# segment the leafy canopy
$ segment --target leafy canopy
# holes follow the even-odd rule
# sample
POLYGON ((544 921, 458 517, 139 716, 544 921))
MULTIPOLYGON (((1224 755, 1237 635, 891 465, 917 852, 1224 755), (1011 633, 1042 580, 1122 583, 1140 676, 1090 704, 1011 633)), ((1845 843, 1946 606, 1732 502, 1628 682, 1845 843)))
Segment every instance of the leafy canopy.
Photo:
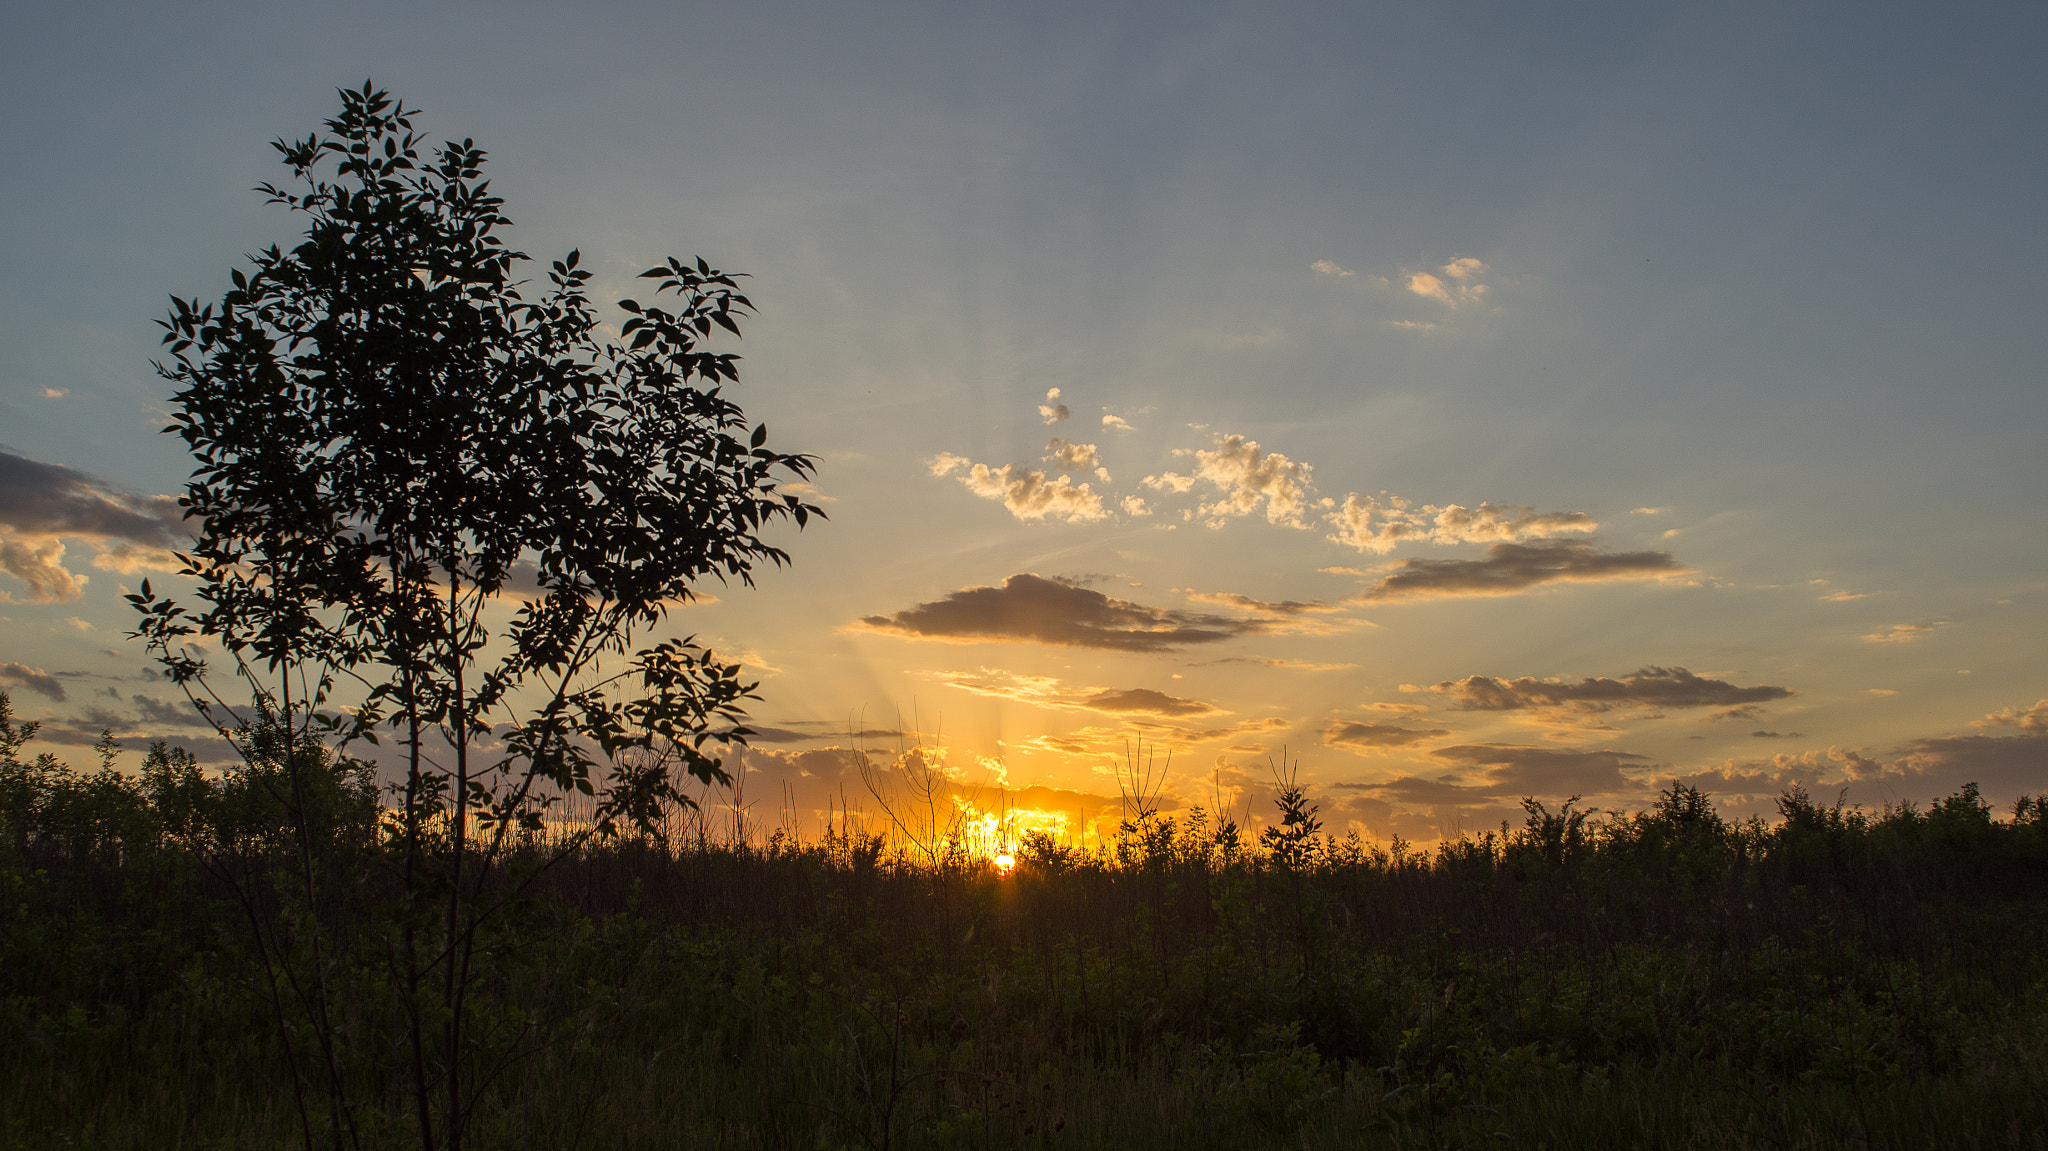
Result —
MULTIPOLYGON (((760 535, 769 522, 822 514, 777 483, 811 475, 811 457, 772 451, 724 390, 738 380, 736 357, 704 347, 715 326, 735 335, 750 305, 731 274, 673 258, 645 272, 663 306, 623 299, 619 340, 604 338, 577 251, 553 263, 533 299, 514 275, 528 257, 505 246, 503 203, 481 176, 486 154, 468 139, 427 149, 410 110, 368 84, 342 93, 342 109, 321 134, 276 143, 293 179, 258 190, 306 219, 303 243, 259 252, 216 305, 174 297, 158 372, 178 385, 170 431, 186 440, 196 465, 182 501, 200 534, 187 559, 203 605, 191 611, 145 588, 134 600, 170 677, 194 690, 207 667, 187 641, 213 637, 251 680, 311 674, 321 704, 340 679, 358 683, 345 735, 371 738, 387 723, 416 744, 422 724, 464 747, 519 697, 528 705, 504 727, 500 770, 591 791, 589 742, 611 758, 634 746, 676 755, 701 780, 725 778, 700 747, 713 733, 742 736, 738 670, 683 640, 637 650, 627 672, 596 678, 596 660, 618 653, 708 577, 751 583, 754 565, 788 559, 760 535), (485 608, 512 595, 524 601, 493 631, 485 608)), ((531 799, 532 778, 523 780, 483 814, 505 818, 531 799)), ((637 798, 619 794, 619 813, 664 797, 660 785, 643 779, 637 798)), ((202 708, 225 705, 196 689, 202 708)))

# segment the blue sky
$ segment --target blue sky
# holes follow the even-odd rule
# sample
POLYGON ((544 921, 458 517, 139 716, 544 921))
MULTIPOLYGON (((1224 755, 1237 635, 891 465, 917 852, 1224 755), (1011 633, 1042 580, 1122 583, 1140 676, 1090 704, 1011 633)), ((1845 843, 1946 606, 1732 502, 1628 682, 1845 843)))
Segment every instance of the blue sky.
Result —
POLYGON ((0 491, 0 686, 56 737, 187 735, 131 642, 119 591, 150 572, 135 540, 36 519, 39 484, 135 507, 179 489, 190 466, 161 426, 167 389, 148 368, 167 294, 218 296, 239 254, 294 235, 294 221, 245 189, 282 175, 266 142, 311 131, 366 75, 421 109, 430 134, 478 139, 528 253, 582 251, 606 292, 668 253, 752 274, 741 398, 783 448, 818 453, 831 521, 786 540, 796 564, 675 619, 759 669, 762 773, 816 783, 848 725, 921 731, 959 770, 1078 796, 1116 795, 1105 770, 1137 736, 1175 753, 1176 789, 1255 788, 1284 746, 1338 817, 1378 837, 1489 825, 1525 794, 1628 806, 1668 779, 1694 779, 1747 812, 1793 780, 1873 804, 1981 781, 1994 797, 2048 789, 2048 605, 2041 300, 2045 16, 2035 7, 1818 6, 914 5, 64 5, 15 14, 0 58, 0 432, 11 490, 0 491))

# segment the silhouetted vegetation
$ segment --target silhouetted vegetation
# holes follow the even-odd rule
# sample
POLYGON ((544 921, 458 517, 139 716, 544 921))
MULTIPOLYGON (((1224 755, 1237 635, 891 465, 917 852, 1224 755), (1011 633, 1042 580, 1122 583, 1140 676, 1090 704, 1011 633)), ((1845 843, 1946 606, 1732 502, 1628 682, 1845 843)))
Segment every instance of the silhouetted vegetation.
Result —
MULTIPOLYGON (((1774 822, 1725 820, 1704 793, 1673 786, 1647 811, 1612 813, 1529 801, 1523 824, 1421 850, 1325 834, 1309 797, 1286 780, 1276 822, 1259 835, 1198 810, 1176 818, 1142 809, 1098 850, 1027 836, 1011 875, 956 846, 911 854, 847 821, 813 841, 721 842, 700 822, 695 835, 585 843, 510 898, 479 938, 472 1003, 481 1051, 498 1053, 473 1113, 470 1140, 491 1147, 1125 1147, 1168 1146, 1933 1147, 2042 1146, 2048 1112, 2048 800, 2030 797, 1994 813, 1972 787, 1932 803, 1866 811, 1787 792, 1774 822)), ((317 1058, 315 1028, 277 1026, 306 912, 293 897, 302 841, 277 806, 284 785, 264 758, 218 777, 159 745, 138 777, 27 754, 31 726, 0 718, 0 889, 7 896, 0 948, 0 1143, 11 1147, 274 1147, 302 1140, 288 1069, 317 1058)), ((313 850, 337 950, 328 967, 354 1139, 365 1148, 417 1146, 407 1026, 393 1014, 394 934, 406 893, 389 861, 403 847, 359 772, 307 749, 320 793, 313 850)))
MULTIPOLYGON (((724 390, 738 381, 737 357, 707 348, 715 328, 736 336, 751 305, 731 274, 672 258, 644 272, 653 303, 621 299, 618 327, 602 324, 578 251, 551 262, 542 289, 517 279, 528 258, 502 242, 510 221, 483 175, 486 153, 469 139, 430 147, 411 110, 367 81, 311 136, 274 142, 291 177, 258 190, 304 223, 303 240, 250 255, 216 303, 172 296, 157 373, 176 386, 165 431, 183 438, 195 464, 180 504, 197 537, 180 558, 186 598, 140 585, 136 636, 244 764, 221 789, 205 788, 173 751, 154 751, 148 779, 189 797, 170 836, 243 910, 304 1143, 344 1151, 388 1138, 376 1119, 404 1112, 423 1151, 460 1151, 489 1086, 532 1050, 528 1016, 491 1016, 477 983, 526 940, 515 905, 549 864, 623 828, 646 830, 687 799, 678 783, 728 781, 705 741, 745 742, 743 701, 753 696, 738 667, 682 637, 641 646, 703 579, 750 583, 755 566, 788 560, 761 532, 780 519, 802 525, 819 510, 779 485, 811 475, 811 457, 774 451, 724 390), (404 1036, 407 1106, 389 1107, 358 1073, 393 1029, 404 1036), (343 758, 386 739, 403 763, 393 819, 379 820, 366 769, 343 758), (596 798, 577 833, 543 837, 551 808, 573 795, 596 798)), ((142 842, 123 829, 152 824, 108 771, 75 784, 49 766, 31 780, 34 828, 64 826, 78 857, 129 868, 142 842), (64 813, 103 800, 96 823, 64 813)), ((18 848, 61 842, 36 830, 18 848)))

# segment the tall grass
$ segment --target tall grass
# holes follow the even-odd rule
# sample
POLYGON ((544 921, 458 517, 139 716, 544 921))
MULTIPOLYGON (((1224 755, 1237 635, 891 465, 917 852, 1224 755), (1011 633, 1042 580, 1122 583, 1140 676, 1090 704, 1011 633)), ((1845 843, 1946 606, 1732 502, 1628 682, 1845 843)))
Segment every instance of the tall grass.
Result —
MULTIPOLYGON (((530 883, 483 949, 481 1037, 495 1056, 475 1138, 496 1147, 966 1148, 1025 1147, 1961 1147, 2048 1146, 2048 801, 2030 798, 1995 814, 1971 787, 1931 804, 1863 812, 1788 792, 1776 821, 1724 822, 1706 795, 1676 787, 1648 811, 1598 814, 1529 802, 1523 824, 1421 850, 1323 835, 1306 795, 1259 841, 1202 813, 1175 818, 1140 808, 1109 841, 1088 850, 1029 835, 1011 875, 944 843, 908 849, 846 822, 813 839, 700 834, 590 847, 530 883)), ((285 1062, 314 1037, 282 1028, 250 921, 288 941, 289 900, 249 905, 237 895, 267 864, 253 847, 230 878, 194 812, 220 811, 175 770, 124 783, 10 755, 0 785, 0 1147, 217 1148, 297 1145, 285 1062)), ((368 837, 330 846, 358 878, 334 887, 348 952, 334 960, 340 1034, 365 1146, 407 1147, 405 1055, 385 925, 395 896, 368 837)), ((243 812, 245 838, 261 845, 261 819, 243 812)))

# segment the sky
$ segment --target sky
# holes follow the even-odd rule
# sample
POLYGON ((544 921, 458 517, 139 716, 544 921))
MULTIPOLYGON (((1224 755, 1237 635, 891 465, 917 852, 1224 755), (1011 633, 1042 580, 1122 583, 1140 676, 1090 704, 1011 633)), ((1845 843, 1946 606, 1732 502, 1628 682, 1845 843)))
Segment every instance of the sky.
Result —
POLYGON ((1276 772, 1296 770, 1333 830, 1422 842, 1520 820, 1522 797, 1639 809, 1674 781, 1705 788, 1733 815, 1765 812, 1789 785, 1871 808, 1978 784, 1995 803, 2048 789, 2048 414, 2043 379, 2048 11, 2025 5, 742 4, 63 4, 14 12, 0 55, 0 495, 0 689, 73 762, 108 728, 135 754, 153 738, 213 746, 135 641, 123 594, 145 579, 174 588, 175 496, 191 469, 151 362, 169 295, 218 299, 244 252, 293 239, 301 225, 248 189, 285 176, 268 141, 310 134, 367 77, 417 108, 430 137, 477 140, 523 251, 547 260, 579 248, 605 300, 669 254, 750 274, 739 399, 781 450, 814 453, 824 522, 772 534, 794 561, 671 617, 760 681, 746 785, 756 819, 816 830, 821 809, 936 772, 946 803, 1014 805, 1068 836, 1119 810, 1119 773, 1150 765, 1163 808, 1220 807, 1264 821, 1276 772))

